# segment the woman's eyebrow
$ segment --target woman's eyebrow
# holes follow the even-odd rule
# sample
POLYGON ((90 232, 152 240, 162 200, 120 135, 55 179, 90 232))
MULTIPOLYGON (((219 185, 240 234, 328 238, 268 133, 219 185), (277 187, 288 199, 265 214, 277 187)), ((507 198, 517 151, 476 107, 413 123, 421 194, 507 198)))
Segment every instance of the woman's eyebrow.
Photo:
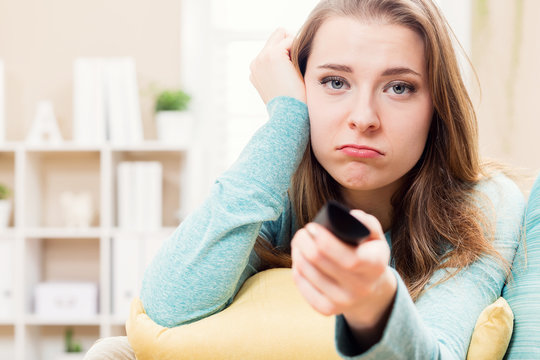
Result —
POLYGON ((408 74, 415 75, 415 76, 422 77, 423 76, 419 73, 409 68, 405 67, 396 67, 394 68, 389 68, 385 70, 382 74, 382 76, 387 76, 404 75, 408 74))
MULTIPOLYGON (((384 71, 381 76, 389 76, 404 75, 408 74, 417 76, 422 78, 421 74, 407 67, 395 67, 393 68, 389 68, 384 71)), ((352 68, 346 65, 329 63, 318 66, 319 69, 327 69, 344 72, 349 73, 353 73, 352 68)))
POLYGON ((345 72, 349 73, 353 73, 353 71, 351 67, 345 65, 335 64, 324 64, 317 67, 320 69, 327 69, 345 72))

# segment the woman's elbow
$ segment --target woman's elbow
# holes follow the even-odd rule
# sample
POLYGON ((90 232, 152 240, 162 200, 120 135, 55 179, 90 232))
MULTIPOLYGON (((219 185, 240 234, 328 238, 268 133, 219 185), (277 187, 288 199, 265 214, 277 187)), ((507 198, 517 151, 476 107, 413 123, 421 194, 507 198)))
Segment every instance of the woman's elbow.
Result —
POLYGON ((172 328, 178 326, 188 324, 207 317, 219 312, 227 306, 228 301, 215 301, 210 304, 195 304, 184 299, 180 299, 172 302, 170 297, 163 297, 155 296, 154 292, 147 293, 141 290, 141 300, 146 313, 154 322, 161 326, 172 328))

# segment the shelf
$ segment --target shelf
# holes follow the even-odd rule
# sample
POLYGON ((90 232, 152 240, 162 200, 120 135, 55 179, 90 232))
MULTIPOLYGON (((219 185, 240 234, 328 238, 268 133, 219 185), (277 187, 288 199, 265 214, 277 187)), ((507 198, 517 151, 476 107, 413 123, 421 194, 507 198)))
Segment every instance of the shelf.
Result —
POLYGON ((97 326, 101 324, 102 320, 102 316, 98 315, 93 317, 83 318, 48 318, 31 314, 26 314, 24 319, 24 323, 28 325, 51 326, 63 326, 67 325, 74 326, 74 325, 81 326, 97 326))
POLYGON ((24 156, 25 163, 24 167, 25 175, 23 186, 25 203, 23 205, 24 226, 32 228, 41 228, 73 226, 81 225, 99 226, 101 220, 100 216, 101 184, 101 153, 97 151, 64 151, 58 152, 42 151, 30 152, 24 156))
MULTIPOLYGON (((62 238, 39 238, 37 239, 26 239, 24 246, 26 259, 24 304, 25 314, 40 315, 41 317, 34 316, 29 318, 41 320, 48 313, 44 311, 37 312, 36 293, 37 286, 42 283, 59 283, 61 296, 64 296, 66 290, 60 286, 61 284, 78 283, 94 283, 98 292, 106 287, 100 283, 100 256, 101 240, 91 238, 83 238, 75 240, 62 238)), ((97 298, 94 309, 100 309, 100 303, 97 298)), ((85 313, 91 315, 91 320, 96 320, 92 317, 96 310, 85 313)), ((47 319, 48 323, 57 323, 54 319, 47 319)), ((83 320, 87 323, 87 315, 83 320)), ((77 318, 73 323, 79 323, 77 318)), ((67 321, 63 318, 61 323, 67 321)))
POLYGON ((63 143, 65 144, 51 145, 22 145, 21 148, 29 152, 98 152, 102 150, 102 146, 96 145, 84 145, 72 143, 63 143))
POLYGON ((16 143, 2 143, 4 144, 0 144, 0 152, 15 152, 19 147, 20 146, 16 143))
POLYGON ((183 194, 189 191, 190 182, 183 179, 191 170, 187 148, 150 141, 135 145, 92 144, 82 145, 67 141, 57 145, 41 145, 21 143, 0 144, 0 181, 13 189, 13 206, 9 227, 0 230, 0 244, 7 257, 0 260, 0 295, 8 291, 10 295, 4 303, 4 313, 0 313, 0 359, 20 360, 33 359, 51 360, 58 356, 66 327, 73 327, 84 348, 88 349, 99 337, 125 334, 125 323, 129 310, 130 299, 138 293, 145 269, 163 243, 176 229, 180 222, 177 215, 185 204, 183 194), (117 177, 119 163, 126 162, 158 162, 162 168, 162 189, 155 193, 161 195, 161 220, 136 230, 132 227, 124 228, 117 227, 118 181, 117 177), (51 312, 36 306, 36 289, 43 283, 91 283, 97 285, 96 311, 78 312, 59 318, 51 312))
POLYGON ((186 146, 181 146, 170 144, 165 144, 158 141, 146 141, 138 144, 124 145, 117 145, 108 143, 98 144, 82 144, 70 141, 66 141, 59 144, 30 144, 22 142, 13 142, 0 144, 0 152, 13 152, 20 150, 31 152, 95 152, 104 150, 119 151, 146 151, 150 152, 159 151, 184 152, 189 150, 186 146))
POLYGON ((79 239, 98 238, 102 236, 104 230, 98 227, 88 228, 72 228, 50 227, 42 227, 38 228, 28 228, 24 230, 25 237, 38 238, 72 239, 79 239))
POLYGON ((16 326, 12 324, 6 324, 0 321, 0 359, 9 360, 17 359, 15 348, 15 328, 16 326))
POLYGON ((113 228, 110 234, 113 237, 120 235, 132 234, 145 236, 146 235, 158 235, 162 234, 165 235, 169 235, 173 233, 178 227, 169 226, 156 229, 150 229, 134 230, 125 228, 121 228, 117 227, 113 228))
POLYGON ((14 228, 9 228, 0 232, 0 238, 11 238, 22 235, 27 238, 43 238, 66 239, 90 239, 99 238, 105 236, 112 237, 123 234, 146 235, 152 235, 159 234, 168 235, 173 233, 177 227, 172 226, 155 229, 146 229, 138 230, 117 228, 107 229, 98 227, 86 228, 73 228, 51 227, 27 228, 22 231, 20 231, 14 228))
POLYGON ((138 145, 110 145, 110 149, 113 151, 125 151, 148 152, 183 152, 189 150, 183 146, 177 146, 168 144, 164 144, 156 141, 147 141, 138 145))
POLYGON ((9 239, 20 236, 21 235, 21 231, 16 228, 12 227, 7 227, 9 228, 4 228, 0 229, 0 239, 9 239))

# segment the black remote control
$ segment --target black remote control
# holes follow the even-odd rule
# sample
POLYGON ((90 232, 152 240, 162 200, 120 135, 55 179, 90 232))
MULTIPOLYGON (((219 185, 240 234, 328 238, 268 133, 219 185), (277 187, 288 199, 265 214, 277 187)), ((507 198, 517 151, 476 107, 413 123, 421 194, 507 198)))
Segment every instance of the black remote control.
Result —
POLYGON ((338 238, 348 244, 355 246, 359 244, 361 240, 370 234, 370 231, 357 219, 349 213, 349 209, 343 205, 335 201, 332 200, 323 206, 316 216, 313 221, 324 226, 338 238))

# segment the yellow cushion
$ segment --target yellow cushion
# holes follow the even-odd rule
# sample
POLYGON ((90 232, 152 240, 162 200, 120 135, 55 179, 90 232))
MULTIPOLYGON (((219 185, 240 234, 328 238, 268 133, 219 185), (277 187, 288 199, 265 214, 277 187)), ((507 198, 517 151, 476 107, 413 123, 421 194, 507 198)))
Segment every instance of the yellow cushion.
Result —
POLYGON ((293 360, 298 359, 323 360, 340 359, 335 350, 334 343, 334 316, 327 317, 318 313, 304 300, 294 284, 290 269, 273 269, 258 273, 247 280, 230 306, 219 313, 193 323, 173 328, 167 328, 157 325, 145 314, 141 301, 136 298, 132 303, 130 316, 126 324, 128 338, 138 360, 157 359, 163 360, 184 359, 228 359, 293 360))
MULTIPOLYGON (((173 328, 168 328, 157 325, 147 316, 140 299, 133 299, 130 316, 126 324, 128 338, 138 360, 226 359, 291 360, 309 359, 314 360, 325 360, 340 359, 334 348, 334 317, 325 317, 314 311, 301 296, 293 282, 290 269, 273 269, 258 273, 247 280, 229 307, 218 313, 194 323, 173 328)), ((505 300, 501 298, 481 312, 474 330, 468 352, 467 360, 502 359, 512 334, 513 324, 513 314, 505 300)))
POLYGON ((492 304, 484 309, 477 320, 468 351, 467 360, 492 360, 503 359, 512 335, 514 315, 510 307, 504 298, 501 297, 492 304))

